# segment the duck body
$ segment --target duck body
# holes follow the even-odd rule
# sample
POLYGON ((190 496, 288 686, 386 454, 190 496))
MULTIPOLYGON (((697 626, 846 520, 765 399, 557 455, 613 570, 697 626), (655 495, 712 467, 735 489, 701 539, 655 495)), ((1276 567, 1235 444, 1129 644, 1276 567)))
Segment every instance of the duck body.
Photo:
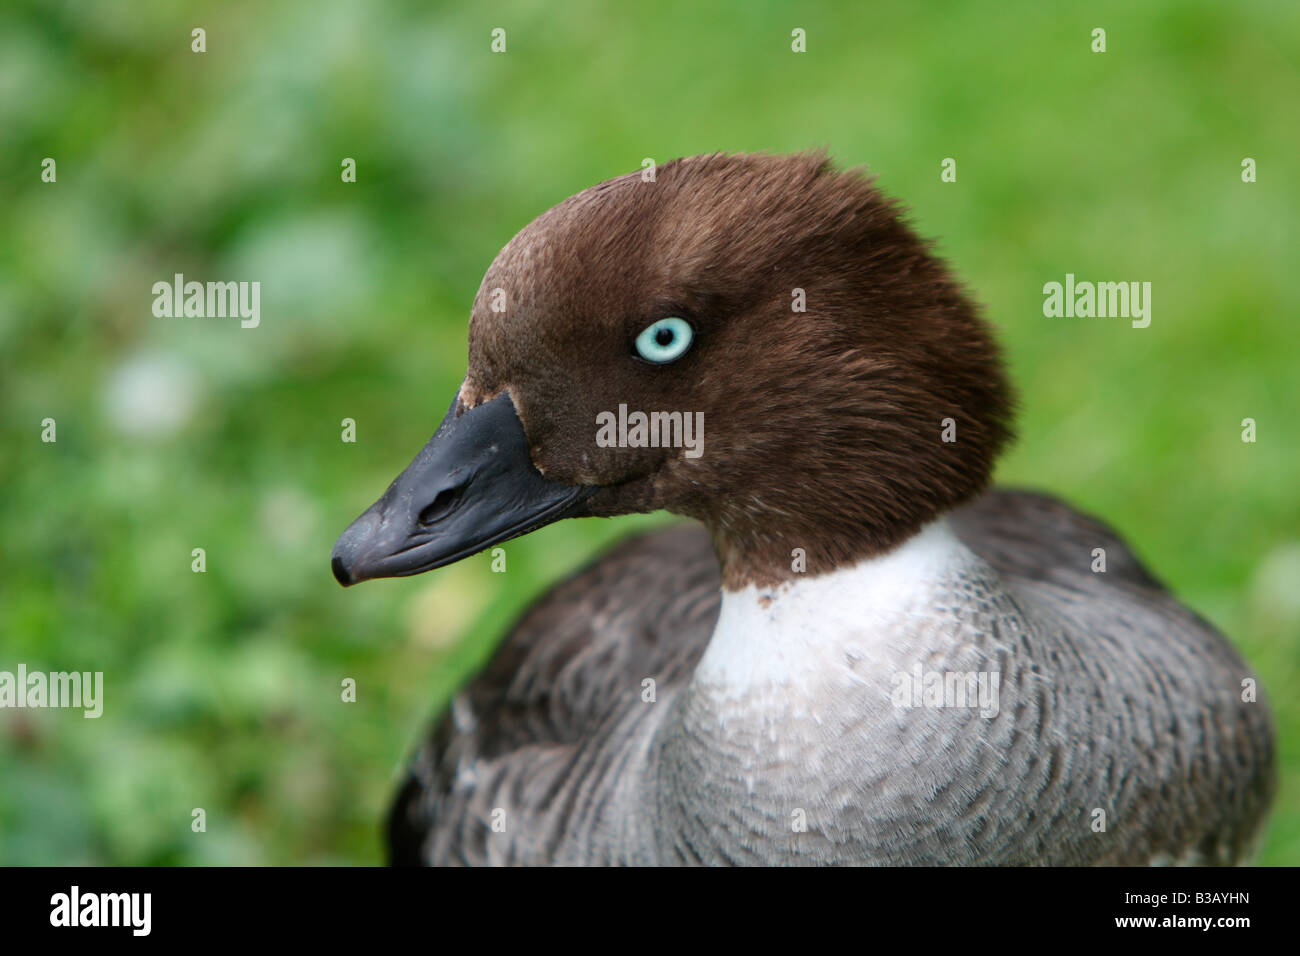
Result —
POLYGON ((458 696, 416 758, 389 818, 389 852, 395 864, 525 864, 1224 865, 1248 860, 1272 793, 1272 736, 1267 709, 1239 699, 1246 667, 1221 634, 1176 602, 1108 528, 1049 497, 997 490, 964 507, 887 558, 825 579, 723 595, 712 545, 701 528, 678 526, 629 540, 546 595, 515 628, 483 675, 458 696), (997 709, 899 702, 898 689, 919 667, 927 674, 998 673, 997 709), (1109 558, 1104 574, 1089 569, 1100 546, 1109 558))
POLYGON ((1228 864, 1248 859, 1274 790, 1272 721, 1255 679, 1224 637, 1173 598, 1110 529, 1055 500, 1026 492, 987 491, 995 459, 1011 435, 1012 395, 993 336, 962 288, 868 179, 806 153, 793 157, 717 155, 668 162, 649 183, 633 173, 588 189, 546 212, 510 241, 486 273, 470 317, 468 373, 433 439, 335 545, 331 567, 341 584, 427 572, 556 520, 668 510, 699 523, 632 538, 543 597, 508 635, 483 673, 456 697, 419 750, 388 819, 389 858, 399 864, 838 864, 929 865, 1228 864), (691 442, 611 440, 615 408, 696 423, 691 442))

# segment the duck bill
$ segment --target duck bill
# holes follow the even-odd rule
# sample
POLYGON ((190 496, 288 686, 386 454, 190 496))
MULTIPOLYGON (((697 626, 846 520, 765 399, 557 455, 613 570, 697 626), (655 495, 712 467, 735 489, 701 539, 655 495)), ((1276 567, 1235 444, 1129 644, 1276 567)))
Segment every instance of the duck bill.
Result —
POLYGON ((565 517, 578 515, 595 487, 546 480, 533 464, 526 434, 508 391, 491 400, 457 415, 458 404, 455 400, 436 433, 381 497, 345 530, 332 551, 332 573, 346 587, 367 579, 413 575, 441 567, 565 517))

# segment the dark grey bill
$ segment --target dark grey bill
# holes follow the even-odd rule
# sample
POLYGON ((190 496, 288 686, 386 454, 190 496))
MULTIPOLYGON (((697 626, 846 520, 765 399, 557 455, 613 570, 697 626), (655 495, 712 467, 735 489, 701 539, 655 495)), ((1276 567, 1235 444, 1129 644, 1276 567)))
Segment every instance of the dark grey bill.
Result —
POLYGON ((374 578, 412 575, 453 563, 489 547, 581 511, 584 502, 597 488, 546 480, 532 463, 527 438, 511 397, 506 393, 456 416, 456 400, 433 437, 379 499, 346 529, 333 548, 331 569, 343 586, 374 578))

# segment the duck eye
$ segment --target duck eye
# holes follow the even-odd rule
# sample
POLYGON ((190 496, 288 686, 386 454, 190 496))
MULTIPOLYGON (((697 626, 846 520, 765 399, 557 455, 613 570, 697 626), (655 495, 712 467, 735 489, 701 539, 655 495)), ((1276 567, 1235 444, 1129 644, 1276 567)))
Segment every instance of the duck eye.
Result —
POLYGON ((668 317, 659 320, 646 327, 638 336, 635 342, 635 348, 640 357, 653 363, 662 364, 674 361, 688 350, 693 340, 693 330, 689 323, 678 317, 668 317))

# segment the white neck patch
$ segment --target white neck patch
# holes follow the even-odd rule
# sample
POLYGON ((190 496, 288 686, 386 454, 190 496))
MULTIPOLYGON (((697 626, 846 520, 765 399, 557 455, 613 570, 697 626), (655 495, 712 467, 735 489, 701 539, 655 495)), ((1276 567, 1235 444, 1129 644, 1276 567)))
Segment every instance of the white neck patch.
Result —
POLYGON ((717 626, 695 673, 696 682, 723 696, 745 696, 784 689, 792 691, 811 688, 828 676, 844 671, 848 659, 870 666, 888 666, 919 649, 914 638, 926 632, 924 618, 935 614, 935 602, 950 591, 946 585, 981 562, 958 539, 942 517, 887 553, 829 573, 799 578, 775 588, 748 587, 736 592, 724 592, 717 626))

